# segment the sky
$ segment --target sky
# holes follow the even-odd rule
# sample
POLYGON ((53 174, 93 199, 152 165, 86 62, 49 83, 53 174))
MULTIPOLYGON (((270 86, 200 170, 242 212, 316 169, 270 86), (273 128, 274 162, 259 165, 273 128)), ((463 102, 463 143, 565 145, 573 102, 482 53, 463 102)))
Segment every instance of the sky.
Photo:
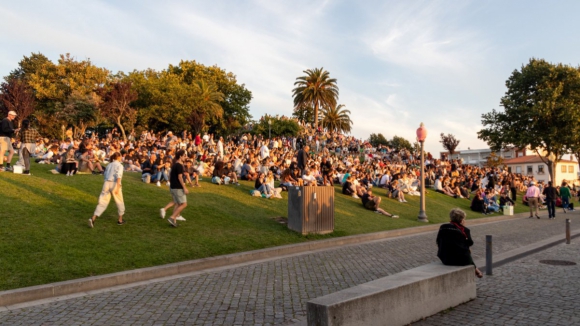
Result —
POLYGON ((514 70, 519 69, 533 57, 574 66, 579 66, 580 37, 579 1, 347 1, 335 0, 159 1, 80 1, 0 0, 0 76, 8 75, 23 57, 40 52, 56 63, 60 54, 69 53, 79 60, 90 59, 94 64, 114 72, 152 69, 161 70, 185 60, 193 60, 206 65, 216 65, 235 75, 253 94, 249 112, 257 119, 266 113, 290 116, 293 110, 292 91, 297 77, 304 75, 304 70, 323 67, 335 79, 340 90, 338 103, 350 110, 354 137, 365 139, 372 133, 381 133, 390 140, 395 134, 414 142, 416 130, 422 121, 429 132, 425 145, 427 151, 435 153, 444 150, 439 142, 441 133, 450 133, 460 140, 459 149, 487 148, 486 144, 477 138, 477 131, 481 129, 481 114, 500 108, 499 101, 506 91, 505 82, 514 70))

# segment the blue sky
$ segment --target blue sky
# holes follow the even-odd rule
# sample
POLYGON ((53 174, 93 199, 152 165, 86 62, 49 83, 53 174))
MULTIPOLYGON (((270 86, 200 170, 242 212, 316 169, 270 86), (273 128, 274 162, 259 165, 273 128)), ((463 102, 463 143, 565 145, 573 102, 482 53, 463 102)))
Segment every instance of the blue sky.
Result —
POLYGON ((420 122, 424 122, 429 131, 427 151, 440 152, 439 133, 451 133, 461 140, 460 149, 487 147, 477 137, 481 114, 499 107, 499 100, 505 92, 505 81, 514 69, 518 69, 532 57, 578 66, 580 49, 580 21, 577 17, 580 7, 579 1, 291 1, 50 1, 14 1, 0 0, 0 40, 3 49, 0 53, 0 76, 6 76, 26 54, 41 52, 55 62, 60 54, 69 53, 79 59, 90 58, 93 63, 115 72, 149 68, 163 69, 182 60, 195 60, 207 65, 217 65, 236 74, 239 82, 244 83, 254 96, 250 110, 255 119, 266 113, 291 115, 293 82, 308 68, 323 67, 337 80, 340 91, 339 103, 351 111, 354 124, 353 135, 366 139, 370 133, 383 133, 388 139, 397 134, 413 141, 420 122))

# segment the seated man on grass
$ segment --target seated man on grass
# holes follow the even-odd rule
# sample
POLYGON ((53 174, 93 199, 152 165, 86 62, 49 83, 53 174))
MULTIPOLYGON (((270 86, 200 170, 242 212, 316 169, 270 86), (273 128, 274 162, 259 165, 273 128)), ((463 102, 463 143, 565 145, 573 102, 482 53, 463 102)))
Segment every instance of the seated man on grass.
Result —
POLYGON ((369 189, 361 197, 362 203, 365 208, 376 212, 377 213, 392 217, 393 218, 399 218, 399 216, 398 215, 394 215, 387 212, 379 207, 381 202, 381 197, 372 195, 372 191, 373 190, 369 189))

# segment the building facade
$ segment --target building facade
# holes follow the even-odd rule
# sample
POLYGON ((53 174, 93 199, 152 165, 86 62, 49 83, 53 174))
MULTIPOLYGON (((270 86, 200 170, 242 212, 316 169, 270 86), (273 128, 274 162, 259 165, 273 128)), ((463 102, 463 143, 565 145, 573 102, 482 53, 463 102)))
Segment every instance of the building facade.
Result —
MULTIPOLYGON (((550 180, 548 169, 548 167, 538 155, 528 155, 504 160, 503 164, 508 170, 508 172, 517 173, 527 176, 532 176, 538 181, 542 181, 546 182, 550 180)), ((562 160, 557 163, 555 170, 555 181, 554 185, 560 185, 563 180, 565 180, 569 182, 578 184, 578 162, 567 160, 562 160)))

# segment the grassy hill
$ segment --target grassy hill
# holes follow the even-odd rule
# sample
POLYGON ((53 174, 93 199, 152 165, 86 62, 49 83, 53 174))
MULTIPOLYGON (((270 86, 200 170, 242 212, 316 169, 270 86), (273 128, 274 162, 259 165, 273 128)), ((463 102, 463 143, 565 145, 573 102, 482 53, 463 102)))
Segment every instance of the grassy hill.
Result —
MULTIPOLYGON (((55 166, 33 164, 31 176, 0 173, 0 190, 2 201, 0 215, 0 290, 5 290, 176 262, 313 240, 425 225, 417 221, 419 198, 407 196, 408 203, 401 203, 384 197, 381 207, 392 213, 400 215, 400 219, 392 219, 363 209, 361 201, 341 194, 336 186, 335 205, 335 233, 323 236, 301 236, 273 219, 287 216, 287 193, 283 193, 283 199, 267 199, 249 196, 249 190, 253 188, 253 182, 242 182, 242 186, 210 184, 208 178, 204 178, 200 188, 189 188, 188 205, 182 215, 188 220, 176 228, 171 228, 168 222, 160 218, 158 210, 172 199, 166 186, 158 187, 153 184, 142 184, 139 173, 126 173, 123 182, 127 225, 116 226, 116 206, 112 200, 106 212, 97 221, 93 230, 85 223, 93 214, 102 185, 102 175, 77 175, 73 177, 54 175, 48 171, 55 166)), ((455 199, 430 191, 427 195, 427 212, 430 223, 447 222, 450 208, 459 207, 468 212, 468 218, 477 218, 483 215, 469 211, 469 200, 455 199)), ((375 188, 375 195, 385 196, 385 190, 375 188)), ((526 210, 520 204, 515 213, 526 210)))

